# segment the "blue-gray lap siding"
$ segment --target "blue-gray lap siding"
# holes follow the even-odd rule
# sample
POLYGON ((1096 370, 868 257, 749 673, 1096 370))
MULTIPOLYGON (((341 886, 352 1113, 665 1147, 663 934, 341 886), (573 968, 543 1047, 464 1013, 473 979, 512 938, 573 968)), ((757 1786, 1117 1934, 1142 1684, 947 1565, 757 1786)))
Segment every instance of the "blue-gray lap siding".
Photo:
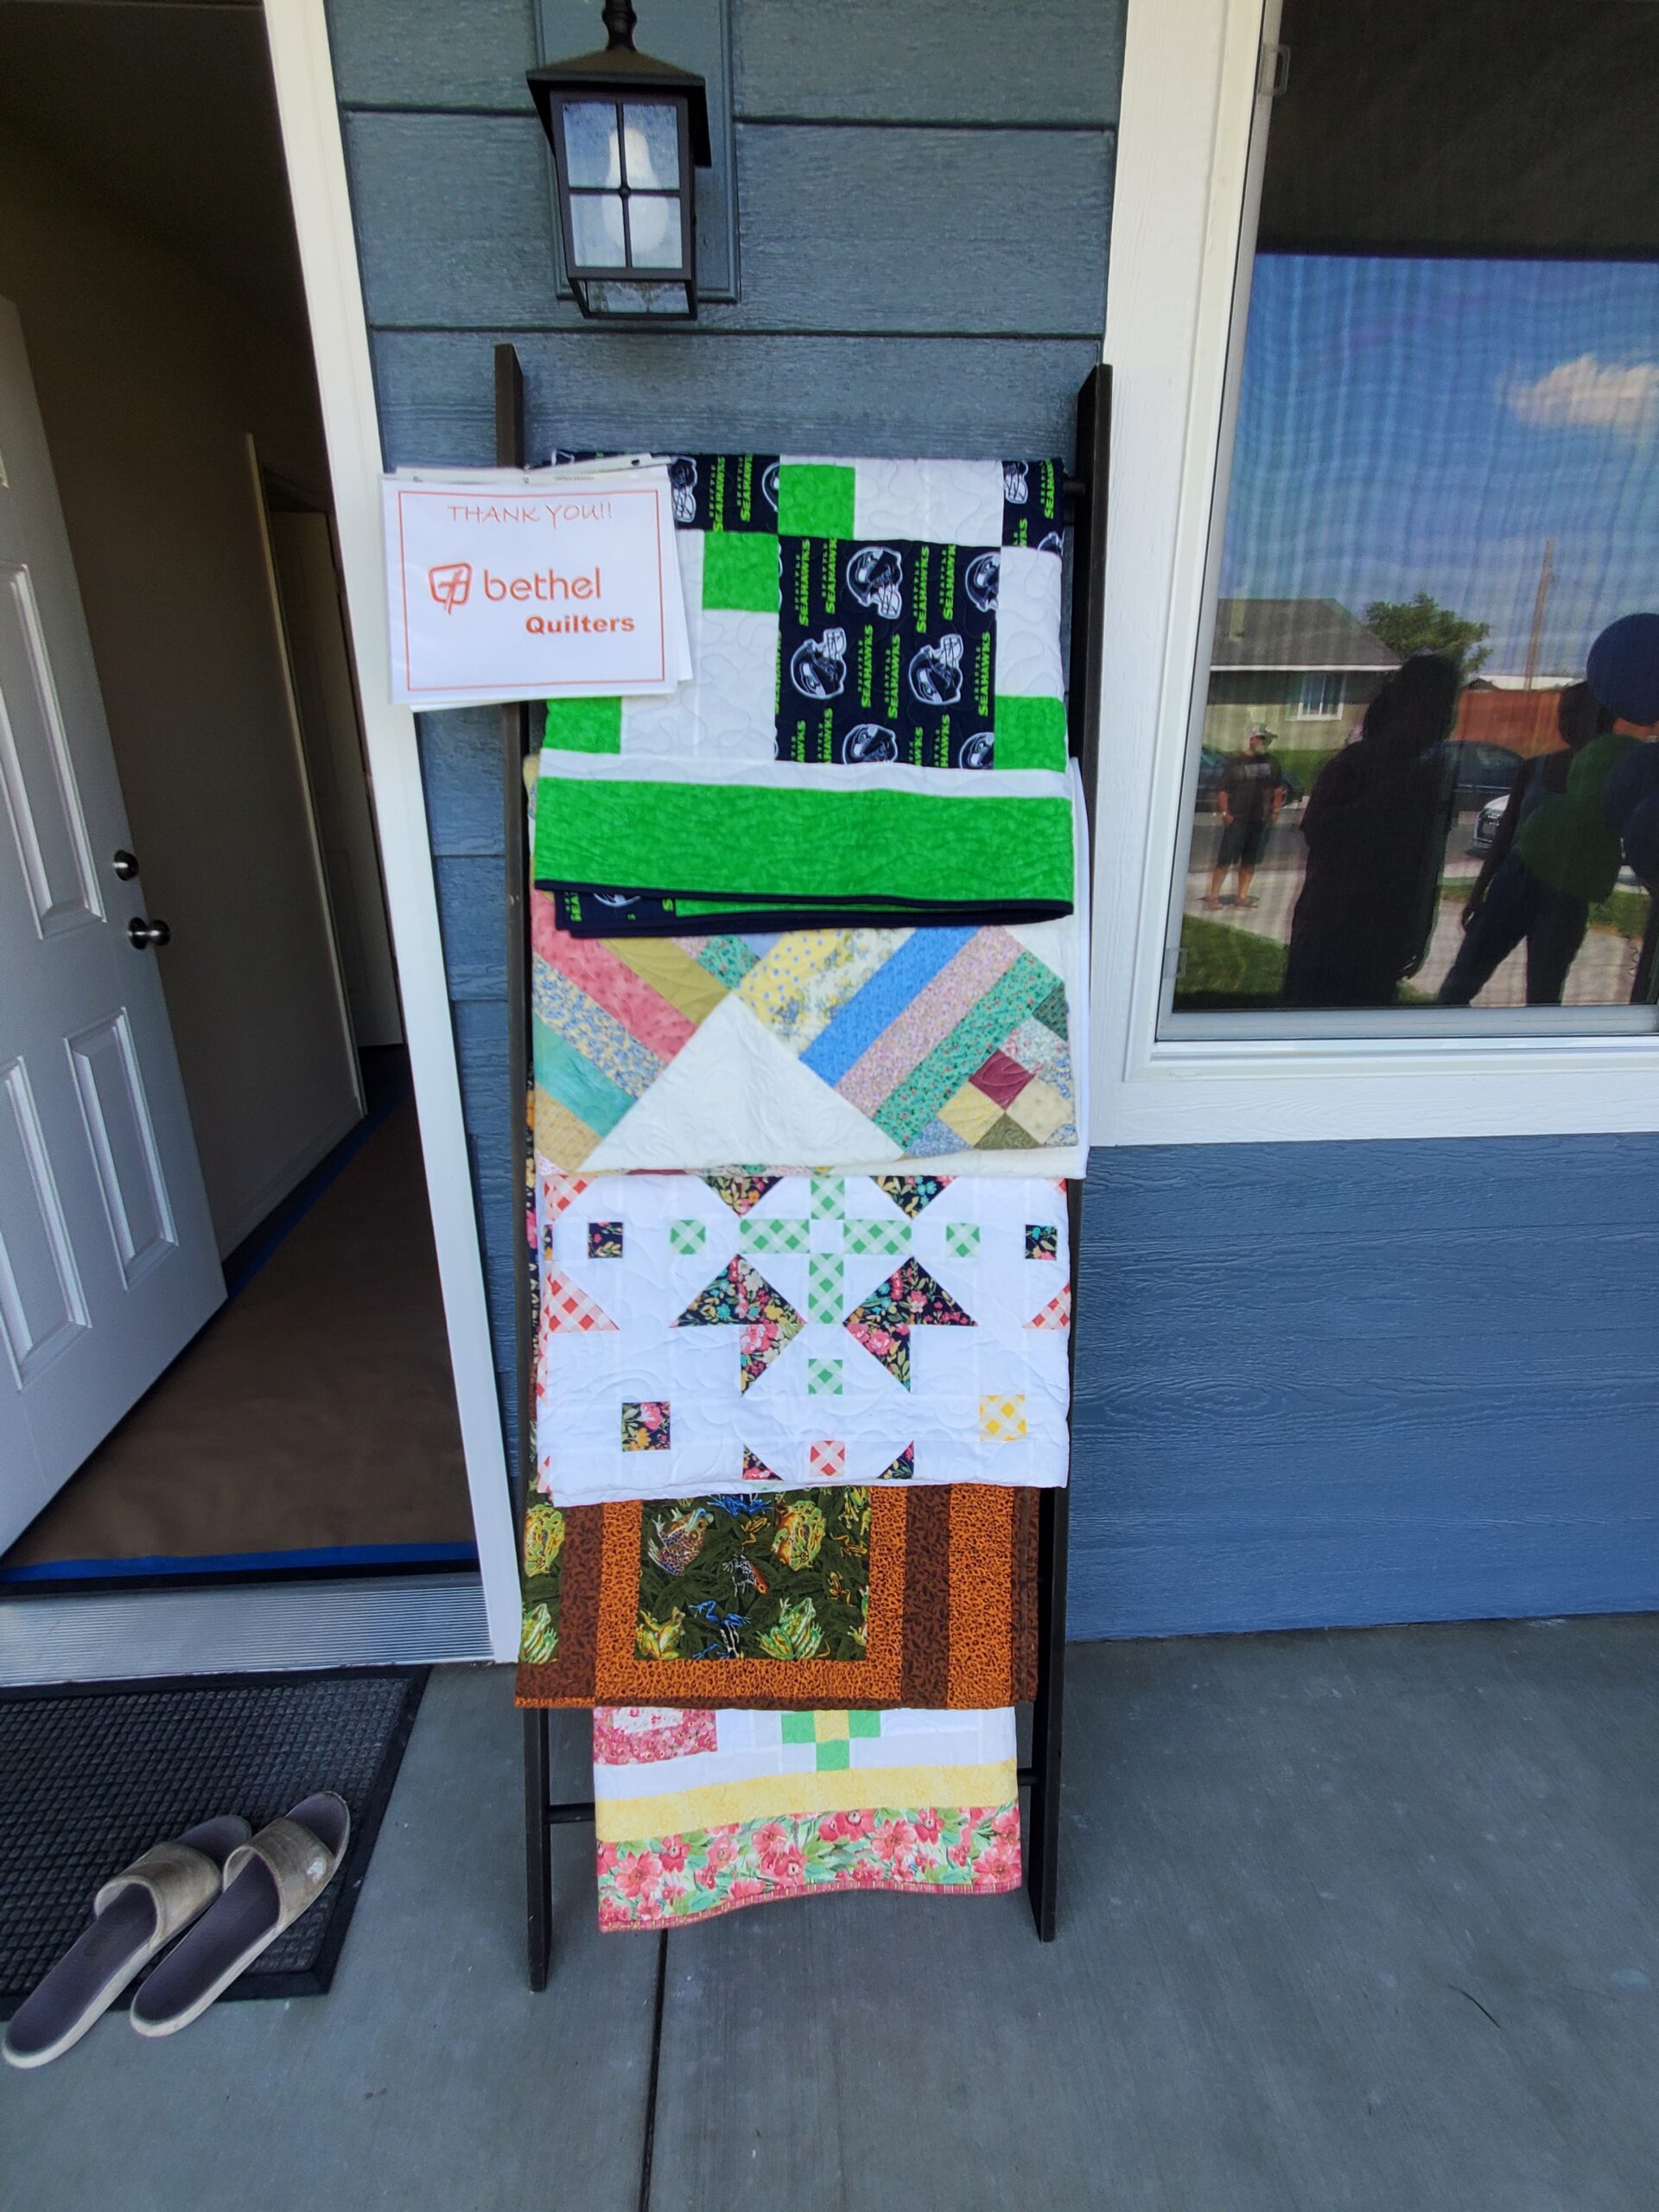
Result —
MULTIPOLYGON (((1081 1286, 1071 1619, 1084 1637, 1643 1606, 1659 1602, 1648 1486, 1659 1303, 1659 1146, 1611 1140, 1097 1151, 1090 1174, 1081 1286)), ((585 326, 556 296, 543 148, 522 79, 536 58, 530 0, 331 0, 331 22, 388 465, 488 462, 493 457, 492 346, 511 336, 524 362, 532 451, 558 442, 879 453, 1070 452, 1074 392, 1096 357, 1103 312, 1123 0, 735 0, 733 25, 743 297, 679 333, 641 335, 585 326)), ((510 1364, 512 1278, 520 1216, 511 1188, 498 718, 493 711, 422 717, 422 760, 499 1363, 510 1364)))
MULTIPOLYGON (((532 0, 331 0, 330 19, 387 465, 489 462, 493 457, 492 348, 511 337, 524 365, 531 451, 562 442, 857 453, 999 454, 1071 450, 1074 394, 1099 354, 1121 48, 1122 0, 1060 0, 1016 9, 984 0, 735 0, 733 29, 742 299, 705 309, 695 329, 640 335, 588 325, 556 294, 544 143, 523 79, 535 60, 532 0)), ((510 1181, 499 716, 493 711, 420 717, 423 762, 467 1118, 480 1204, 499 1363, 506 1373, 518 1215, 510 1181)))

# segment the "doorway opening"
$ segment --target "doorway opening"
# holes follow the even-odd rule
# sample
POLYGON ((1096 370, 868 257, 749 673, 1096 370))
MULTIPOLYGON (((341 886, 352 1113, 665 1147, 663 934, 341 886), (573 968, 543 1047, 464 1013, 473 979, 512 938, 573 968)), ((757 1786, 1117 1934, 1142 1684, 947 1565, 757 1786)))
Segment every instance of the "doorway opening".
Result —
POLYGON ((149 1584, 472 1569, 477 1556, 342 598, 316 383, 261 8, 233 0, 12 0, 0 22, 0 582, 12 583, 16 633, 0 639, 0 936, 28 1006, 0 1027, 0 1427, 10 1474, 0 1471, 0 1601, 149 1584))

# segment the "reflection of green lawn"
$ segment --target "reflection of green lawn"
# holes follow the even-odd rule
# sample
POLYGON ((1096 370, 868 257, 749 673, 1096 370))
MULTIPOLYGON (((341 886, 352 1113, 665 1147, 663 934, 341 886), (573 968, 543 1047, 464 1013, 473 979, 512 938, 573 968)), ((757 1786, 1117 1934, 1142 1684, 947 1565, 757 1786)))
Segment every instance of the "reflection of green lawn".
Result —
MULTIPOLYGON (((1185 963, 1173 998, 1175 1011, 1235 1011, 1279 1006, 1287 951, 1286 946, 1262 935, 1189 915, 1184 920, 1180 943, 1185 963)), ((1395 1004, 1419 1005, 1433 1003, 1432 996, 1402 984, 1395 1004)))
MULTIPOLYGON (((1590 909, 1589 924, 1592 928, 1605 931, 1639 944, 1644 935, 1649 911, 1649 895, 1644 891, 1618 886, 1610 895, 1590 909)), ((1439 891, 1441 900, 1464 903, 1471 887, 1470 880, 1443 879, 1439 891)))
POLYGON ((1267 937, 1219 923, 1188 916, 1184 920, 1180 942, 1185 963, 1174 994, 1175 1007, 1189 1011, 1205 1007, 1234 1008, 1277 1005, 1281 992, 1286 959, 1286 946, 1267 937))

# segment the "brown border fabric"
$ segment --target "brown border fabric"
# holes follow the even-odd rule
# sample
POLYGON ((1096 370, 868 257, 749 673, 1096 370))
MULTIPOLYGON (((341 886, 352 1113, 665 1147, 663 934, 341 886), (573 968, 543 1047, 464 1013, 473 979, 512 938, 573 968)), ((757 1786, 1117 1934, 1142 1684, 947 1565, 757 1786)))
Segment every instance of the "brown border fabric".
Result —
POLYGON ((1036 1682, 1037 1491, 968 1484, 875 1491, 872 1497, 868 1653, 860 1660, 740 1658, 722 1661, 640 1658, 636 1647, 642 1509, 637 1502, 566 1510, 557 1651, 552 1661, 519 1664, 516 1694, 519 1706, 573 1707, 620 1704, 772 1709, 864 1707, 994 1708, 1033 1697, 1036 1682))

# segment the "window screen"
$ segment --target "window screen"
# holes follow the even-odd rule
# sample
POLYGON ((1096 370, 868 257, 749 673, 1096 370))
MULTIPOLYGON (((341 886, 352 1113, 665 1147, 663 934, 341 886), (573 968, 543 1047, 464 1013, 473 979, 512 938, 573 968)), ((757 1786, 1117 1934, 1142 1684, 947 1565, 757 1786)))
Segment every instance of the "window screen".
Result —
POLYGON ((1659 944, 1643 840, 1625 834, 1659 756, 1641 754, 1659 711, 1659 642, 1645 676, 1641 625, 1586 686, 1595 641, 1617 618, 1659 607, 1659 141, 1651 114, 1659 74, 1659 6, 1651 0, 1286 0, 1288 84, 1272 108, 1247 317, 1236 333, 1236 411, 1211 543, 1211 605, 1194 702, 1186 832, 1174 883, 1166 1021, 1248 1014, 1249 1028, 1501 1027, 1524 1007, 1576 1008, 1567 1026, 1624 1027, 1659 996, 1659 944))

